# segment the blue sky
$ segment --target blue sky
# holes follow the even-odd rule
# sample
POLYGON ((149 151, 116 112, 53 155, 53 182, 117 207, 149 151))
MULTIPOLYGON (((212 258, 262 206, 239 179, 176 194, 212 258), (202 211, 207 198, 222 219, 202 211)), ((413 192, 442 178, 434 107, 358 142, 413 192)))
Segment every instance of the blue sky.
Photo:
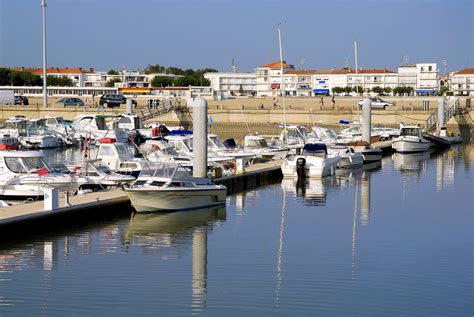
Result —
MULTIPOLYGON (((360 68, 394 68, 401 63, 404 55, 408 54, 410 63, 421 62, 440 62, 446 57, 450 71, 474 65, 474 1, 462 0, 360 0, 356 1, 340 0, 314 1, 306 0, 200 0, 48 0, 47 14, 48 22, 48 65, 57 67, 74 66, 104 70, 111 68, 141 69, 150 63, 191 68, 213 67, 223 71, 229 70, 233 57, 239 71, 250 71, 258 66, 278 59, 277 23, 282 22, 284 59, 297 66, 304 56, 306 69, 341 68, 348 58, 353 68, 353 41, 358 40, 360 68)), ((0 66, 42 66, 41 35, 41 0, 0 0, 0 66)))

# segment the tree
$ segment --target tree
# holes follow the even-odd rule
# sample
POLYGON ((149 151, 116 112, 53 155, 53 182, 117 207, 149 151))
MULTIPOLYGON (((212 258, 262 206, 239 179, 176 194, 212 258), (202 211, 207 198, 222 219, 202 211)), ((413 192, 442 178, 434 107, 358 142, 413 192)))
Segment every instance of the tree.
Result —
POLYGON ((54 76, 48 75, 47 78, 47 84, 50 86, 69 87, 74 86, 74 85, 73 81, 69 78, 65 76, 54 76))
POLYGON ((167 87, 172 85, 173 83, 173 79, 169 77, 165 76, 155 76, 151 82, 151 86, 154 87, 167 87))
POLYGON ((383 88, 384 93, 389 94, 392 92, 392 88, 390 87, 384 87, 384 90, 383 88))
POLYGON ((107 73, 109 75, 119 75, 119 73, 115 70, 114 69, 110 69, 107 73))
POLYGON ((117 83, 121 82, 121 79, 117 78, 113 78, 106 82, 105 86, 108 87, 115 87, 115 83, 117 83))
POLYGON ((332 90, 332 92, 338 94, 343 93, 345 92, 345 88, 343 87, 333 87, 332 90))
POLYGON ((175 86, 182 86, 180 87, 187 86, 199 86, 201 81, 193 76, 187 75, 185 76, 177 78, 174 82, 173 82, 175 86))
POLYGON ((442 86, 438 92, 438 96, 442 96, 449 91, 449 88, 446 86, 442 86))
POLYGON ((347 93, 351 93, 353 89, 353 88, 349 86, 345 86, 347 87, 344 87, 344 92, 347 93))
POLYGON ((383 88, 379 86, 376 86, 372 88, 372 92, 377 93, 375 94, 380 94, 384 92, 383 88))

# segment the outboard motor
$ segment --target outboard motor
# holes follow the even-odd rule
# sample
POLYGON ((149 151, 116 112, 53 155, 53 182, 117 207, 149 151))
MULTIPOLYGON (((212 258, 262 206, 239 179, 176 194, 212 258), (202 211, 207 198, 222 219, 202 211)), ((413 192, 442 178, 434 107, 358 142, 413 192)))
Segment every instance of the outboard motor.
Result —
POLYGON ((306 167, 305 169, 306 162, 305 158, 300 157, 300 158, 297 159, 296 165, 296 169, 298 178, 305 178, 306 176, 306 167))

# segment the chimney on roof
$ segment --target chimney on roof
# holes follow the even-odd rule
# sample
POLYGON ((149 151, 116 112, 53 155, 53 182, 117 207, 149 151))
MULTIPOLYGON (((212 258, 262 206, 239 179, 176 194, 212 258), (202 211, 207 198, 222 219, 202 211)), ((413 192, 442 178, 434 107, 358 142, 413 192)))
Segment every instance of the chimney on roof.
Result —
POLYGON ((94 68, 91 67, 89 70, 91 71, 89 72, 94 72, 94 68))
POLYGON ((79 67, 79 70, 82 70, 82 67, 79 67))

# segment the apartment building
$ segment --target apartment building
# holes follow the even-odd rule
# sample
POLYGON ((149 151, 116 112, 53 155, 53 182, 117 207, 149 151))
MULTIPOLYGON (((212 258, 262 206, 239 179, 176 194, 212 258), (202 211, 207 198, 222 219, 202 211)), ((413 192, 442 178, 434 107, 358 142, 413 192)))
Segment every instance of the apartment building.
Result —
POLYGON ((439 79, 437 65, 436 63, 418 63, 414 65, 403 65, 398 67, 398 86, 403 86, 412 87, 416 94, 421 95, 428 94, 432 94, 439 90, 439 79))
POLYGON ((465 69, 458 71, 450 73, 449 80, 449 87, 452 92, 456 95, 461 95, 474 96, 474 68, 465 68, 465 69))
POLYGON ((292 74, 288 74, 288 76, 284 76, 284 81, 282 84, 282 75, 281 71, 283 67, 283 74, 287 74, 289 70, 294 70, 294 66, 286 63, 285 61, 282 62, 278 61, 272 63, 260 66, 256 68, 256 94, 258 97, 265 96, 274 96, 279 95, 281 90, 280 85, 283 84, 282 89, 288 94, 293 94, 296 90, 296 76, 292 74))
POLYGON ((204 78, 208 79, 214 92, 219 93, 225 93, 238 94, 242 91, 246 95, 254 93, 257 89, 257 78, 256 73, 248 73, 226 72, 214 72, 204 74, 204 78))

